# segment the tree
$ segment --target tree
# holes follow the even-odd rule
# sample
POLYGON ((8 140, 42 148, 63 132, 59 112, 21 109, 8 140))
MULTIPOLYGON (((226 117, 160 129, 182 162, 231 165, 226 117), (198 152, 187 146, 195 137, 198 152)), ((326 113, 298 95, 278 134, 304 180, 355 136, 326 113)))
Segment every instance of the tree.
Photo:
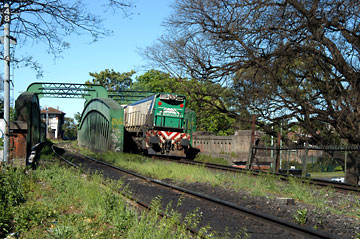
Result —
POLYGON ((64 123, 62 127, 63 129, 63 138, 66 139, 75 139, 77 136, 77 125, 74 120, 74 119, 69 117, 65 117, 64 119, 64 123))
POLYGON ((219 84, 215 90, 213 86, 208 84, 186 79, 178 79, 167 73, 152 69, 142 75, 138 76, 132 86, 132 90, 148 91, 158 93, 166 92, 169 93, 174 93, 186 96, 187 103, 187 107, 195 111, 197 116, 197 130, 202 131, 215 132, 221 135, 230 135, 234 133, 234 129, 239 127, 234 120, 218 109, 222 107, 221 103, 218 99, 220 96, 224 98, 229 99, 224 93, 230 91, 227 89, 223 89, 219 84), (215 98, 211 95, 214 90, 218 93, 215 98), (201 95, 196 94, 202 91, 201 95))
POLYGON ((105 70, 98 73, 88 73, 94 78, 90 81, 86 81, 85 84, 98 84, 102 85, 109 91, 114 91, 116 92, 124 90, 128 90, 132 83, 132 79, 131 78, 134 73, 135 75, 135 71, 131 70, 133 71, 123 73, 117 72, 112 69, 111 70, 107 69, 105 69, 105 70))
MULTIPOLYGON (((285 121, 289 123, 289 127, 296 124, 302 127, 313 140, 320 144, 332 143, 335 135, 351 144, 360 144, 360 60, 360 40, 360 5, 350 0, 264 0, 245 1, 223 0, 177 0, 174 5, 174 12, 166 23, 170 32, 160 38, 157 44, 144 50, 145 55, 173 74, 212 83, 219 82, 233 88, 236 100, 232 106, 226 109, 229 115, 238 114, 239 110, 248 110, 253 114, 257 114, 258 123, 266 132, 271 133, 271 127, 285 121), (325 131, 319 134, 319 127, 325 131)), ((351 156, 347 166, 346 182, 357 185, 360 169, 358 153, 351 156)))
MULTIPOLYGON (((103 19, 87 10, 86 1, 82 0, 75 1, 53 0, 33 0, 29 1, 21 0, 9 0, 10 8, 12 13, 11 18, 11 33, 17 40, 23 44, 29 41, 34 43, 43 42, 47 43, 48 47, 48 52, 57 56, 65 49, 70 47, 70 43, 66 41, 66 37, 72 34, 76 34, 87 33, 91 35, 94 41, 103 36, 109 35, 111 32, 105 29, 101 24, 103 19)), ((99 6, 105 6, 100 3, 104 3, 115 11, 119 9, 125 14, 129 14, 129 10, 132 7, 131 0, 105 0, 99 2, 99 6)), ((11 59, 17 62, 24 62, 26 66, 30 65, 41 74, 41 68, 38 63, 34 60, 32 56, 24 56, 26 57, 11 59)), ((4 26, 4 19, 1 19, 0 25, 4 26)), ((1 50, 1 56, 3 56, 3 50, 1 50)), ((3 5, 1 11, 4 12, 3 5)))
POLYGON ((174 93, 181 88, 178 81, 173 77, 170 74, 156 70, 152 69, 141 75, 137 77, 136 76, 136 80, 132 85, 132 90, 139 91, 147 91, 157 93, 163 92, 174 93))
POLYGON ((78 112, 74 114, 74 119, 77 123, 77 125, 80 121, 81 117, 81 113, 79 112, 78 112))

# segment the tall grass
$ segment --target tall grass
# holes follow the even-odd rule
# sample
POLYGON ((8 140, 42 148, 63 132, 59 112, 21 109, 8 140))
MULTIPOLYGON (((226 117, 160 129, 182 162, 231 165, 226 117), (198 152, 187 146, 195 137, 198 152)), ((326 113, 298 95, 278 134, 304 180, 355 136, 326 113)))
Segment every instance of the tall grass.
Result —
POLYGON ((222 165, 228 166, 229 164, 229 162, 223 158, 217 157, 212 157, 208 155, 198 154, 194 160, 199 162, 208 163, 212 163, 222 165))
POLYGON ((251 195, 273 198, 280 197, 290 197, 307 204, 315 206, 320 210, 327 210, 339 214, 360 217, 360 209, 356 207, 350 206, 345 201, 343 205, 333 205, 328 203, 326 199, 335 194, 332 189, 321 188, 316 188, 306 183, 305 184, 295 178, 286 183, 281 182, 277 176, 265 173, 262 177, 254 177, 250 175, 240 174, 236 175, 232 173, 211 171, 201 166, 185 165, 164 161, 154 160, 138 155, 109 152, 105 153, 93 153, 84 149, 81 149, 83 153, 97 158, 121 167, 136 171, 148 176, 160 179, 171 179, 176 182, 183 183, 191 183, 200 182, 209 184, 213 186, 219 186, 231 189, 236 191, 245 190, 251 195))
POLYGON ((2 238, 8 233, 12 230, 13 226, 11 222, 14 218, 14 211, 16 207, 20 204, 25 201, 26 197, 26 192, 30 191, 30 185, 25 179, 24 174, 20 170, 16 170, 10 167, 0 166, 0 238, 2 238))
POLYGON ((185 227, 189 226, 196 227, 201 217, 199 213, 193 212, 184 218, 169 206, 166 210, 166 217, 158 217, 160 209, 160 198, 155 199, 150 213, 143 212, 139 214, 136 210, 128 206, 118 191, 122 188, 122 182, 106 180, 99 174, 87 176, 81 174, 75 170, 47 163, 45 168, 40 168, 35 171, 31 171, 29 175, 25 175, 19 170, 10 169, 6 171, 1 171, 0 180, 2 197, 0 202, 2 219, 0 218, 2 238, 12 231, 21 238, 112 238, 162 238, 166 239, 179 238, 213 238, 208 227, 202 228, 200 235, 193 236, 185 227), (3 208, 10 208, 9 212, 4 211, 3 208), (9 197, 4 202, 4 197, 9 197))

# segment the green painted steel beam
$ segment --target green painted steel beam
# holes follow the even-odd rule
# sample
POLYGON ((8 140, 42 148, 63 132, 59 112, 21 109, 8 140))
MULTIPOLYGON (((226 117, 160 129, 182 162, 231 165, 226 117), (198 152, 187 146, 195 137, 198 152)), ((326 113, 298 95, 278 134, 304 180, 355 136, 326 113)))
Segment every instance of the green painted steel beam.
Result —
POLYGON ((100 85, 86 84, 60 83, 40 82, 36 82, 29 85, 26 92, 31 92, 37 94, 39 98, 47 97, 50 98, 83 98, 87 101, 94 98, 108 98, 108 93, 106 89, 100 85))
POLYGON ((121 104, 130 104, 136 101, 149 96, 155 94, 154 92, 144 91, 120 91, 116 92, 114 91, 110 91, 109 94, 109 98, 111 98, 121 104))
POLYGON ((109 150, 118 152, 122 152, 124 144, 124 110, 114 99, 94 98, 87 102, 81 115, 81 118, 78 127, 78 145, 89 148, 96 151, 105 151, 109 150))

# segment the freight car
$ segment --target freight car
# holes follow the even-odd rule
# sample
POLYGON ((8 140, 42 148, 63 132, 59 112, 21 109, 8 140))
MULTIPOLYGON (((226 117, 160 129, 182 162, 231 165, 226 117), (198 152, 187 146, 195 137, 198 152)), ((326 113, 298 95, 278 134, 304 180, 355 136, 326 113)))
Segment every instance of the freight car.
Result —
POLYGON ((192 134, 195 130, 196 117, 194 112, 186 109, 186 100, 184 96, 167 93, 157 93, 137 101, 124 107, 124 116, 125 135, 124 148, 134 150, 134 148, 139 149, 147 155, 153 155, 172 156, 192 158, 196 155, 196 149, 192 148, 192 134))

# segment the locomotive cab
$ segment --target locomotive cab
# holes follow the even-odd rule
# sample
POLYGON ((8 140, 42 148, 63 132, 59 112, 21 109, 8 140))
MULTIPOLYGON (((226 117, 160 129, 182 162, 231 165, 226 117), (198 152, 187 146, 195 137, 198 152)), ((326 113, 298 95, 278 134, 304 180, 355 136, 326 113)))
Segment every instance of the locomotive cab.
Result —
POLYGON ((155 103, 153 113, 154 111, 154 127, 168 128, 169 129, 171 128, 180 130, 184 128, 184 122, 185 98, 184 96, 180 96, 169 94, 160 94, 155 103))
POLYGON ((151 96, 137 102, 125 108, 125 128, 129 131, 136 132, 138 141, 142 141, 141 145, 143 151, 148 154, 153 155, 162 155, 186 157, 186 153, 191 147, 191 134, 193 129, 195 117, 189 117, 189 111, 185 110, 186 102, 185 97, 180 95, 164 93, 151 96))

